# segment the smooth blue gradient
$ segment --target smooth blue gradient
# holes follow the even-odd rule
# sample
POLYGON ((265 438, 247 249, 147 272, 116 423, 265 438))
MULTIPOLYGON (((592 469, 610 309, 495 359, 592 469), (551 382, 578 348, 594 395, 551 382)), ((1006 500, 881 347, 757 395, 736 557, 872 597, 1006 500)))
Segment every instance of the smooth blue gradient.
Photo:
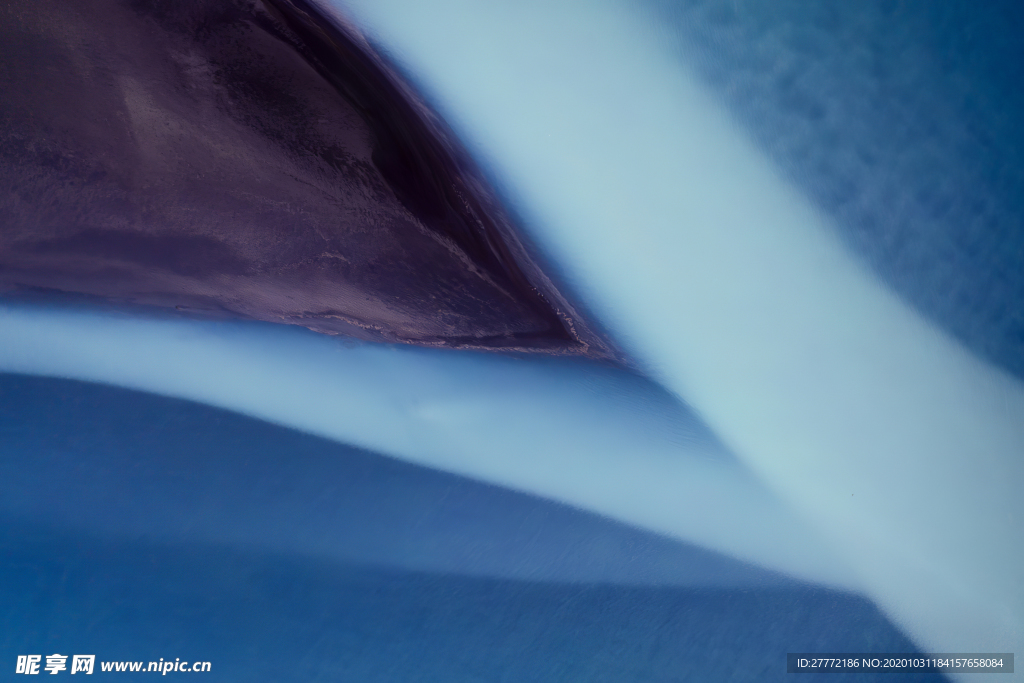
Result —
POLYGON ((894 293, 844 246, 832 218, 781 173, 698 77, 679 59, 672 28, 643 6, 619 1, 480 3, 459 0, 431 3, 351 0, 342 4, 416 80, 482 157, 532 228, 533 236, 600 318, 659 381, 685 399, 745 464, 838 548, 865 591, 924 647, 932 651, 1012 651, 1024 644, 1024 546, 1018 525, 1024 511, 1024 388, 1016 378, 978 358, 894 293))
MULTIPOLYGON (((401 67, 476 154, 557 274, 652 379, 576 361, 354 344, 284 327, 162 319, 68 307, 0 305, 0 371, 108 384, 215 406, 372 453, 348 458, 394 458, 450 475, 409 468, 340 505, 326 482, 302 479, 333 471, 318 454, 277 476, 271 459, 239 465, 240 451, 192 465, 184 476, 209 475, 180 500, 140 483, 173 469, 176 456, 142 451, 134 472, 119 445, 84 448, 81 460, 108 463, 63 504, 46 503, 52 471, 79 452, 29 445, 6 461, 14 474, 4 489, 10 593, 39 601, 26 632, 64 644, 61 620, 103 633, 132 632, 130 614, 160 648, 191 619, 200 634, 235 629, 245 637, 213 639, 224 652, 250 642, 254 659, 270 659, 271 643, 288 641, 304 678, 380 680, 708 680, 764 680, 788 650, 891 651, 911 647, 886 619, 925 652, 1024 652, 1024 390, 1020 372, 1021 287, 1020 145, 1002 118, 999 66, 981 47, 939 43, 964 54, 970 69, 936 59, 928 24, 876 3, 825 18, 791 3, 738 19, 732 3, 634 3, 617 0, 431 0, 338 0, 335 6, 401 67), (560 521, 541 531, 542 547, 524 552, 520 536, 472 558, 458 539, 481 545, 531 508, 560 521), (433 495, 447 475, 473 499, 474 524, 457 525, 433 495), (417 509, 415 491, 438 516, 415 542, 399 533, 417 509), (695 653, 749 644, 753 665, 734 667, 695 653), (633 561, 620 549, 602 554, 598 538, 642 539, 651 545, 633 561), (62 603, 39 586, 58 582, 60 563, 79 562, 62 603), (124 481, 137 492, 122 509, 92 503, 124 481), (903 104, 856 114, 860 97, 903 104), (883 34, 905 48, 856 50, 883 34), (821 587, 782 586, 773 572, 821 587), (283 490, 265 485, 268 476, 301 483, 283 490), (815 48, 824 34, 851 49, 815 48), (392 541, 380 545, 359 530, 378 529, 392 541), (365 526, 350 523, 357 510, 378 516, 365 526), (566 561, 554 549, 565 542, 579 554, 566 561), (243 605, 262 600, 264 623, 243 605), (992 75, 976 89, 965 73, 992 75), (708 567, 721 567, 728 580, 712 581, 708 567), (588 540, 566 541, 577 524, 588 540), (154 572, 136 570, 150 556, 154 572)), ((981 21, 996 54, 1016 24, 981 21)), ((33 606, 12 600, 12 624, 33 606)))
MULTIPOLYGON (((914 647, 863 597, 804 584, 557 504, 377 455, 203 405, 100 385, 20 375, 1 375, 0 385, 0 557, 0 659, 12 665, 18 653, 95 653, 100 661, 180 659, 211 662, 210 681, 512 681, 529 680, 664 681, 721 679, 751 681, 783 679, 787 650, 905 651, 914 647)), ((96 673, 134 680, 152 676, 96 673)))
POLYGON ((0 370, 108 383, 207 403, 398 458, 556 500, 806 580, 849 589, 853 579, 824 540, 725 451, 682 406, 654 384, 629 373, 575 361, 513 358, 483 354, 351 343, 302 330, 263 324, 211 323, 127 316, 90 311, 0 307, 0 370))
POLYGON ((548 582, 735 588, 797 587, 790 578, 550 501, 415 465, 204 405, 101 385, 20 375, 0 375, 0 515, 13 526, 34 525, 117 541, 143 539, 174 544, 195 543, 297 557, 304 561, 351 563, 411 571, 548 582))

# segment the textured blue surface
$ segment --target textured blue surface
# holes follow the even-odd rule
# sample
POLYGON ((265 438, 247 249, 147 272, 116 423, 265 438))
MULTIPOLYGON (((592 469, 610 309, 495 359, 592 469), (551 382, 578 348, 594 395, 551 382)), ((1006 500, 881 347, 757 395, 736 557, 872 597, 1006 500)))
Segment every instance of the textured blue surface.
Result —
POLYGON ((1024 378, 1024 133, 1018 123, 1024 118, 1024 46, 1019 39, 1024 26, 1024 8, 1018 2, 946 2, 873 0, 855 3, 824 3, 793 0, 742 6, 715 0, 653 0, 649 3, 667 23, 684 63, 693 68, 786 175, 835 221, 844 239, 892 288, 979 354, 1024 378))
MULTIPOLYGON (((0 380, 0 602, 3 667, 19 654, 95 652, 101 660, 179 658, 211 660, 211 680, 550 681, 770 680, 784 677, 786 651, 911 651, 915 648, 867 599, 807 585, 562 506, 413 466, 194 404, 76 383, 4 375, 0 380)), ((784 174, 835 222, 845 242, 896 292, 981 356, 1024 378, 1024 106, 1021 8, 1013 3, 878 2, 861 3, 777 2, 739 10, 729 2, 644 2, 662 12, 684 62, 693 67, 784 174)), ((881 675, 880 680, 917 680, 912 676, 881 675)))
POLYGON ((5 475, 0 483, 0 514, 12 519, 116 537, 188 540, 405 568, 520 579, 732 586, 794 585, 784 577, 546 500, 407 463, 195 403, 86 383, 0 374, 0 463, 5 475))
POLYGON ((786 651, 910 651, 914 647, 864 598, 808 586, 548 502, 413 466, 195 404, 77 382, 8 375, 0 377, 0 463, 3 473, 0 660, 11 665, 18 654, 96 654, 99 661, 181 659, 211 661, 209 680, 342 681, 587 681, 768 680, 784 677, 786 651))
MULTIPOLYGON (((139 541, 115 543, 27 528, 7 529, 2 542, 7 561, 3 569, 4 639, 1 655, 12 667, 16 653, 95 653, 100 660, 186 659, 211 661, 211 673, 204 680, 233 681, 563 681, 757 681, 785 679, 786 651, 837 651, 908 652, 914 648, 863 599, 811 589, 730 590, 579 585, 507 581, 373 569, 264 554, 251 554, 198 544, 160 545, 139 541)), ((858 680, 937 680, 934 676, 858 675, 858 680)))

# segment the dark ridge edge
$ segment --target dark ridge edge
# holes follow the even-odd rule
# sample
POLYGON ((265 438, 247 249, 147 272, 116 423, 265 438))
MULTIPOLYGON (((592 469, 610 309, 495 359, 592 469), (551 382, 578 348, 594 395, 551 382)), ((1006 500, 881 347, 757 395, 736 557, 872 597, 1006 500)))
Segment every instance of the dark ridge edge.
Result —
MULTIPOLYGON (((605 333, 585 318, 540 267, 497 196, 449 126, 422 101, 400 75, 355 27, 310 0, 259 0, 295 37, 283 34, 271 20, 260 27, 292 46, 313 68, 360 112, 378 142, 374 161, 400 201, 432 231, 458 245, 472 262, 496 278, 499 286, 515 290, 550 326, 550 342, 537 349, 538 332, 491 339, 451 340, 446 344, 454 347, 519 351, 527 350, 582 355, 619 364, 631 364, 605 333)), ((429 339, 419 341, 433 346, 429 339)))

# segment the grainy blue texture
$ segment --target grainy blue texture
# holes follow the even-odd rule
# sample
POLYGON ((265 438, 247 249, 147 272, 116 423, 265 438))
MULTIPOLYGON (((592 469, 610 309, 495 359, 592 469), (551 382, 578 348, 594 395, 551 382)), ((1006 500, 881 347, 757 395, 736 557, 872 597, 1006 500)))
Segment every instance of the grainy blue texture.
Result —
MULTIPOLYGON (((29 394, 15 392, 5 411, 9 419, 12 472, 5 491, 4 656, 87 646, 110 658, 188 657, 210 659, 227 680, 686 680, 761 680, 782 677, 786 651, 905 651, 913 647, 864 599, 800 586, 566 510, 348 452, 367 486, 333 488, 323 482, 326 452, 308 452, 278 471, 270 454, 243 463, 237 435, 267 434, 259 426, 221 432, 224 462, 143 425, 109 424, 92 433, 94 450, 73 445, 91 433, 81 422, 58 437, 56 415, 75 412, 22 403, 29 394), (663 584, 685 566, 694 586, 592 586, 594 578, 663 584), (411 518, 438 504, 430 536, 401 536, 411 518), (332 531, 347 533, 349 555, 331 547, 332 531), (457 503, 429 499, 450 485, 457 503), (188 486, 197 470, 210 477, 197 488, 188 486), (505 507, 527 526, 515 526, 500 514, 505 507), (107 464, 78 476, 67 469, 107 464), (732 646, 740 646, 741 664, 729 660, 732 646), (725 575, 732 587, 706 587, 725 575), (373 511, 373 524, 351 523, 373 511), (480 577, 506 572, 519 580, 480 577)), ((1012 5, 881 3, 773 3, 739 12, 732 3, 660 5, 676 49, 796 187, 836 223, 842 237, 887 285, 983 357, 1020 377, 1024 371, 1024 236, 1024 157, 1020 10, 1012 5)), ((791 401, 806 430, 778 430, 796 436, 821 428, 805 462, 848 466, 865 480, 823 474, 838 492, 814 517, 840 510, 861 526, 833 527, 839 540, 903 535, 923 543, 950 521, 1000 534, 1014 525, 1017 466, 1000 448, 1016 441, 956 431, 956 421, 922 409, 978 366, 935 363, 935 383, 877 385, 863 396, 824 391, 820 401, 788 374, 768 407, 791 401), (891 466, 928 475, 929 458, 954 473, 978 454, 941 435, 948 426, 1010 475, 976 467, 999 483, 977 497, 953 500, 967 487, 929 488, 918 498, 872 487, 871 475, 891 466), (917 389, 880 429, 862 428, 857 416, 906 388, 917 389), (891 435, 905 461, 884 457, 891 435)), ((931 565, 967 594, 1016 585, 1017 593, 979 618, 1021 614, 1019 584, 1013 572, 1019 541, 988 556, 940 549, 931 565)), ((710 381, 687 399, 719 411, 716 427, 756 455, 789 454, 750 425, 777 427, 761 404, 730 412, 746 395, 710 381)), ((918 580, 908 566, 878 562, 874 587, 895 613, 924 632, 939 623, 946 638, 961 638, 967 627, 959 612, 906 614, 900 588, 918 580)), ((760 336, 731 347, 715 327, 677 329, 720 351, 722 366, 758 355, 760 336)), ((952 393, 955 406, 974 409, 1005 398, 1005 432, 1017 435, 1015 392, 952 393)), ((786 332, 789 319, 772 321, 788 358, 817 360, 813 335, 786 332)), ((673 312, 680 294, 667 279, 665 302, 634 297, 629 305, 673 312)), ((581 180, 587 201, 565 210, 569 216, 610 195, 581 180)), ((650 177, 609 174, 612 180, 673 186, 655 170, 650 177)), ((529 135, 541 160, 526 169, 545 170, 541 127, 529 135)), ((849 367, 826 355, 819 367, 842 378, 849 367)), ((888 319, 866 307, 864 317, 884 337, 888 319)), ((679 346, 667 344, 651 364, 675 362, 679 346)), ((623 280, 647 276, 647 262, 637 258, 623 280)), ((573 178, 564 173, 550 197, 563 196, 573 178)), ((736 202, 752 200, 752 185, 739 184, 736 202)), ((590 223, 575 244, 600 239, 590 223)), ((96 416, 131 414, 130 408, 109 406, 96 416)), ((193 435, 216 447, 207 423, 193 435)), ((937 592, 909 605, 932 609, 937 592)), ((609 262, 628 265, 630 254, 618 250, 609 262)), ((594 283, 620 272, 596 267, 594 283)))
POLYGON ((28 522, 107 537, 144 538, 228 545, 337 561, 472 575, 547 581, 740 587, 797 585, 783 576, 536 497, 411 464, 195 403, 75 381, 0 374, 0 516, 16 523, 28 522))
POLYGON ((97 661, 181 659, 212 662, 210 681, 585 681, 783 680, 786 651, 907 651, 914 647, 863 598, 808 586, 554 504, 391 460, 200 405, 78 382, 0 374, 0 465, 4 474, 0 531, 0 665, 13 667, 17 654, 97 654, 97 661), (479 575, 518 574, 519 580, 479 575))
MULTIPOLYGON (((811 589, 732 590, 578 585, 510 581, 407 572, 300 560, 287 556, 245 553, 198 544, 160 545, 142 541, 115 543, 7 526, 2 539, 5 562, 0 594, 5 606, 1 656, 12 672, 16 653, 96 653, 99 658, 134 660, 162 658, 212 661, 210 681, 323 681, 439 683, 600 681, 610 683, 669 681, 784 681, 787 651, 837 651, 909 652, 914 648, 863 599, 811 589)), ((858 675, 857 681, 939 681, 937 676, 858 675)))
POLYGON ((826 212, 835 218, 846 243, 861 255, 890 286, 980 354, 1024 378, 1024 129, 1024 42, 1024 7, 1018 2, 946 2, 875 0, 854 3, 791 1, 745 4, 707 0, 650 0, 660 17, 670 26, 683 61, 694 68, 781 169, 826 212))

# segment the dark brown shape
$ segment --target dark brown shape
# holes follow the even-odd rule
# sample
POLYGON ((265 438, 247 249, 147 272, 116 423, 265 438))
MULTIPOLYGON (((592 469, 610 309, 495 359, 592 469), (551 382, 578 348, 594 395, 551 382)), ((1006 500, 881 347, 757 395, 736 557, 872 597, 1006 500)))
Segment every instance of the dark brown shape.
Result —
POLYGON ((13 0, 0 10, 0 287, 84 294, 120 303, 153 305, 197 314, 234 316, 302 325, 317 331, 367 339, 465 347, 535 350, 609 357, 609 348, 581 319, 530 257, 494 196, 450 133, 357 33, 304 0, 13 0))

